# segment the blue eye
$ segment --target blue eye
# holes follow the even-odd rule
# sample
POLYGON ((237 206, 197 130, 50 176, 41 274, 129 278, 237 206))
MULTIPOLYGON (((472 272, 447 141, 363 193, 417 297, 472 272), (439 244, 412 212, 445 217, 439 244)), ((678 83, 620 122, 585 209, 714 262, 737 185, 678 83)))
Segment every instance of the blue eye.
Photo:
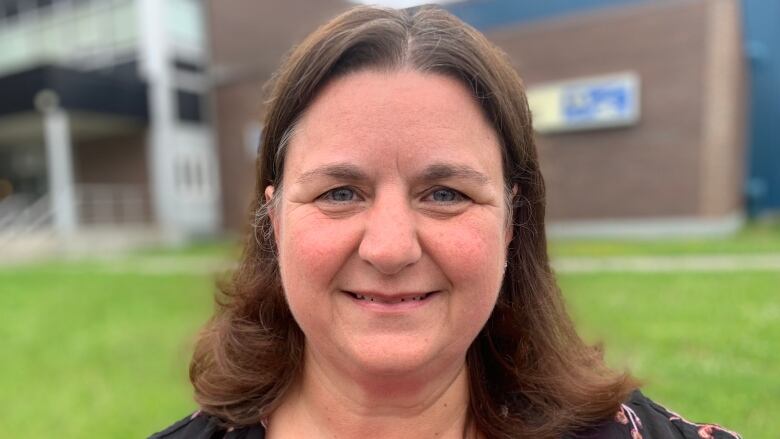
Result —
POLYGON ((348 202, 354 200, 356 195, 354 190, 345 187, 341 187, 329 191, 324 194, 323 198, 333 201, 338 202, 348 202))
POLYGON ((432 199, 437 202, 450 203, 462 200, 463 196, 458 192, 451 189, 441 188, 436 190, 431 193, 432 199))

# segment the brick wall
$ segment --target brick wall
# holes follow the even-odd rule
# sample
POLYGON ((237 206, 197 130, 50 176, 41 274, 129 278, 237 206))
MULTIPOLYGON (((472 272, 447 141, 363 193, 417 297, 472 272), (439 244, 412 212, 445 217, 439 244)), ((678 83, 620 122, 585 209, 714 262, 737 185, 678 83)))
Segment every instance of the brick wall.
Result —
MULTIPOLYGON (((641 81, 641 117, 639 123, 630 127, 536 136, 548 189, 548 218, 553 221, 672 218, 677 217, 717 217, 741 211, 744 158, 744 72, 738 4, 733 0, 679 0, 600 10, 489 31, 487 36, 506 51, 528 85, 537 83, 630 70, 638 73, 641 81)), ((315 11, 299 0, 275 5, 272 11, 260 1, 240 0, 243 6, 217 7, 222 2, 210 1, 212 43, 218 83, 214 93, 226 227, 236 230, 246 224, 246 207, 253 188, 253 160, 245 143, 247 125, 260 119, 262 112, 262 86, 288 49, 317 25, 347 7, 343 2, 332 0, 319 3, 315 11)))
POLYGON ((729 214, 742 208, 741 175, 744 164, 744 142, 742 81, 744 77, 740 43, 738 8, 731 0, 685 0, 676 2, 662 2, 604 10, 489 32, 488 36, 508 53, 528 85, 543 82, 629 70, 637 72, 641 81, 641 118, 638 124, 630 127, 561 134, 537 135, 537 141, 548 188, 548 217, 552 220, 578 220, 708 216, 729 214))

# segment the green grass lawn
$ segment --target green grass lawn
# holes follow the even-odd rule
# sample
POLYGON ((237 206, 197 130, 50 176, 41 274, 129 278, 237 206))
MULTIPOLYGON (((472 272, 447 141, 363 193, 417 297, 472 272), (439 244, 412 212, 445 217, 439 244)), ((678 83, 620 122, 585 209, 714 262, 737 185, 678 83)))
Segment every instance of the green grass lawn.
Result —
POLYGON ((0 425, 3 432, 14 437, 105 438, 143 438, 194 408, 186 376, 192 336, 211 310, 211 282, 208 275, 145 275, 111 274, 82 268, 78 263, 60 267, 31 268, 0 272, 0 339, 3 345, 0 355, 0 425))
MULTIPOLYGON (((212 309, 213 274, 193 269, 196 274, 144 272, 145 262, 179 261, 235 256, 234 247, 223 244, 176 250, 143 252, 126 259, 42 264, 0 269, 0 382, 0 429, 17 437, 47 437, 72 438, 95 437, 128 438, 144 437, 195 409, 186 375, 193 336, 212 309), (139 273, 122 273, 122 266, 140 269, 139 273)), ((730 273, 565 273, 558 279, 584 336, 591 341, 604 340, 608 360, 617 367, 629 367, 645 384, 646 394, 693 420, 718 422, 741 432, 747 438, 780 438, 780 344, 780 272, 746 272, 730 273)), ((780 251, 780 229, 753 229, 729 240, 652 243, 573 241, 553 243, 553 253, 566 256, 638 254, 740 253, 780 251)))
POLYGON ((559 279, 572 313, 587 340, 603 341, 608 360, 616 367, 626 367, 645 383, 644 392, 653 399, 693 421, 718 423, 742 433, 745 438, 780 438, 780 421, 775 415, 780 412, 780 272, 745 272, 741 273, 591 274, 564 275, 559 279))

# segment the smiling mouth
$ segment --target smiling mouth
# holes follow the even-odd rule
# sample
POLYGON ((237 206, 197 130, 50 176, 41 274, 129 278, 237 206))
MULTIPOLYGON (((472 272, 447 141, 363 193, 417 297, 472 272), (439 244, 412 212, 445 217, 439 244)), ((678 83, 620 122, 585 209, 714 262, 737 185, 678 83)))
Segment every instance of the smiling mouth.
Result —
POLYGON ((397 297, 387 297, 366 295, 350 292, 346 292, 356 300, 378 303, 393 304, 407 302, 423 301, 434 293, 433 292, 420 294, 420 295, 397 297))

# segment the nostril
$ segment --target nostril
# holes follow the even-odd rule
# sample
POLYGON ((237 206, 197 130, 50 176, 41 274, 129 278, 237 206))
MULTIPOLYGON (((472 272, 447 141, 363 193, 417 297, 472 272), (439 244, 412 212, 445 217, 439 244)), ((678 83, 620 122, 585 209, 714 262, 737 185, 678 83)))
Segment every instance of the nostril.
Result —
POLYGON ((375 242, 363 242, 359 250, 359 254, 362 259, 384 274, 394 274, 400 271, 404 268, 417 262, 421 256, 421 249, 419 245, 416 241, 405 242, 396 238, 390 238, 394 242, 389 242, 379 245, 375 242))
POLYGON ((390 199, 385 197, 384 202, 378 202, 372 206, 372 212, 367 218, 363 235, 358 249, 359 257, 384 274, 396 274, 407 266, 416 262, 421 256, 421 248, 418 240, 415 219, 413 213, 401 207, 405 201, 395 198, 390 199))

